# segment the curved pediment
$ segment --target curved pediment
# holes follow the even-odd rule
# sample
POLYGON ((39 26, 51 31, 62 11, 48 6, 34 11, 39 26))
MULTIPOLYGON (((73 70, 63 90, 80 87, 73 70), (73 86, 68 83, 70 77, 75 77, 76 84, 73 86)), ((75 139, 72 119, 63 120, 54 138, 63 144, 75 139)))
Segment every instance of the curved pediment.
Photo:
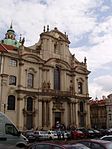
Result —
POLYGON ((77 66, 74 68, 76 72, 81 73, 89 73, 89 72, 86 68, 79 66, 77 66))
POLYGON ((64 69, 70 69, 71 68, 69 64, 67 62, 60 59, 55 58, 52 58, 48 59, 45 63, 45 65, 50 65, 54 67, 56 66, 56 64, 60 66, 64 69))
POLYGON ((25 54, 21 56, 23 57, 22 58, 28 61, 36 63, 44 63, 44 60, 43 60, 39 57, 35 55, 31 54, 25 54))

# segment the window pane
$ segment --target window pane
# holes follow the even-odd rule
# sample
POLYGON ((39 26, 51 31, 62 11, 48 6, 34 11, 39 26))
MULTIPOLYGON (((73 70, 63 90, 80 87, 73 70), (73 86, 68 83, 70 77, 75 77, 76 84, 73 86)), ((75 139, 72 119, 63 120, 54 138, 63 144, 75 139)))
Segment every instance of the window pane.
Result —
POLYGON ((16 85, 16 77, 11 75, 10 77, 9 75, 9 85, 16 85))
POLYGON ((9 59, 11 60, 9 62, 10 66, 16 67, 17 65, 17 61, 13 59, 9 59))
POLYGON ((60 69, 57 67, 58 68, 54 69, 54 89, 59 90, 60 90, 60 69))
POLYGON ((6 134, 17 135, 18 135, 18 132, 14 125, 10 124, 6 124, 5 126, 5 130, 6 134))
POLYGON ((78 82, 78 93, 81 94, 82 94, 82 82, 78 82))
POLYGON ((29 97, 27 100, 27 111, 32 111, 33 109, 33 102, 32 98, 29 97))
POLYGON ((28 80, 27 84, 28 82, 28 87, 33 87, 33 81, 34 77, 33 74, 29 73, 28 76, 28 80))
POLYGON ((15 96, 11 95, 9 96, 8 97, 8 103, 7 110, 15 110, 15 96))

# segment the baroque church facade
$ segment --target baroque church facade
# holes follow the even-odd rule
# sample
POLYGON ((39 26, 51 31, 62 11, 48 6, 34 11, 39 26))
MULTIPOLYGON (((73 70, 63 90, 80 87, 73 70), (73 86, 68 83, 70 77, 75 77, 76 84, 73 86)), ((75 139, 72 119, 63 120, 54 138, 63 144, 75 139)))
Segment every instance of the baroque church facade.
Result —
POLYGON ((14 123, 20 130, 31 129, 31 128, 38 129, 44 128, 45 129, 51 129, 55 126, 57 122, 61 123, 65 125, 65 127, 71 126, 78 127, 91 127, 90 120, 90 112, 88 86, 88 76, 90 72, 87 68, 86 58, 84 58, 83 62, 79 62, 74 55, 70 54, 69 46, 70 42, 66 34, 59 31, 56 27, 52 30, 49 29, 50 26, 44 27, 43 31, 40 35, 39 41, 32 46, 26 47, 24 45, 25 39, 20 37, 19 41, 16 40, 15 30, 14 32, 12 25, 7 31, 4 39, 0 41, 0 111, 4 112, 14 123))

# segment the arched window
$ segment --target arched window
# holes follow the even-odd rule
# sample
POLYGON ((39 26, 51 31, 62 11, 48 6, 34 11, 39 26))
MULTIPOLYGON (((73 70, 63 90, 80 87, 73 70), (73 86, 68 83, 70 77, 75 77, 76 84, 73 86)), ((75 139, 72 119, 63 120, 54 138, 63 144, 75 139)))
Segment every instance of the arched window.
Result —
POLYGON ((11 95, 8 96, 8 101, 7 106, 8 104, 7 109, 8 110, 15 110, 15 96, 11 95))
POLYGON ((82 82, 78 82, 78 93, 81 94, 83 93, 83 86, 82 82))
POLYGON ((57 67, 54 69, 54 89, 56 90, 60 90, 60 69, 61 68, 57 67))
POLYGON ((32 73, 28 73, 28 75, 27 86, 31 88, 33 87, 34 79, 34 75, 32 73))
POLYGON ((33 111, 33 99, 30 97, 28 97, 27 100, 27 111, 33 111))

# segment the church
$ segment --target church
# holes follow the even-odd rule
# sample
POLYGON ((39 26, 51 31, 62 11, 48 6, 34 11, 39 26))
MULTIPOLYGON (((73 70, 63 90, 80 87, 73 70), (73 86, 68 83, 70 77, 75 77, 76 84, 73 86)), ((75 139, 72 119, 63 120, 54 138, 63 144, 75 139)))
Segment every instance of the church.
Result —
POLYGON ((88 76, 90 72, 87 68, 87 61, 85 56, 82 62, 78 61, 74 54, 71 53, 69 49, 70 42, 67 34, 60 31, 56 27, 50 31, 48 24, 45 28, 45 25, 42 32, 40 35, 38 42, 28 47, 24 46, 25 38, 20 37, 19 41, 16 38, 16 34, 11 23, 9 28, 6 32, 4 39, 1 39, 0 44, 0 111, 4 112, 13 122, 20 130, 37 129, 50 129, 55 128, 57 122, 58 123, 63 124, 66 128, 71 126, 78 127, 84 127, 88 128, 91 127, 90 118, 90 111, 88 87, 88 76))

